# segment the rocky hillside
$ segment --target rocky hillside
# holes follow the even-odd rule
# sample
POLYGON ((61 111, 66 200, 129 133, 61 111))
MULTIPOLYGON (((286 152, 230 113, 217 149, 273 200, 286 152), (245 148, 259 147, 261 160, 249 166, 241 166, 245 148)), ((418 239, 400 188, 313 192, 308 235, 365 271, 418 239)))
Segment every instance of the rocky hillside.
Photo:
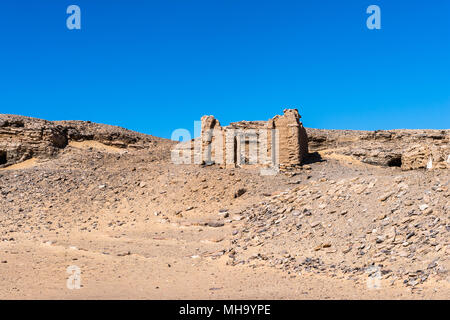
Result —
POLYGON ((400 167, 405 170, 425 168, 427 167, 450 168, 450 130, 389 130, 367 131, 345 130, 328 130, 307 128, 310 152, 320 151, 322 153, 332 153, 350 156, 365 163, 383 166, 393 166, 400 167))
POLYGON ((247 217, 245 226, 237 233, 230 251, 233 264, 245 263, 255 267, 266 264, 293 274, 312 272, 336 278, 355 279, 377 273, 379 278, 392 284, 396 282, 413 287, 431 278, 437 281, 447 279, 450 266, 449 254, 450 210, 450 184, 448 171, 422 172, 402 172, 383 169, 369 170, 360 166, 344 167, 329 162, 323 175, 305 182, 299 186, 276 194, 266 200, 249 207, 245 212, 247 217))
POLYGON ((21 116, 0 114, 0 167, 4 167, 24 161, 33 157, 44 159, 56 156, 62 150, 72 141, 96 141, 106 145, 122 148, 139 149, 152 148, 158 146, 165 145, 168 149, 172 142, 167 140, 139 133, 119 127, 82 121, 49 121, 33 118, 21 116))

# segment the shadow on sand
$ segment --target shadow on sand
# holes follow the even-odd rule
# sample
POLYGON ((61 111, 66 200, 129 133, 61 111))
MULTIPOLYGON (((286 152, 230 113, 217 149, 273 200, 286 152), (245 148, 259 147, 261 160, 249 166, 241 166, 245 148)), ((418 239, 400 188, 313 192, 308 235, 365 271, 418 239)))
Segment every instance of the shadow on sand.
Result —
POLYGON ((308 153, 308 154, 303 161, 303 164, 310 164, 318 162, 325 162, 326 160, 322 158, 320 154, 318 152, 314 152, 312 153, 308 153))

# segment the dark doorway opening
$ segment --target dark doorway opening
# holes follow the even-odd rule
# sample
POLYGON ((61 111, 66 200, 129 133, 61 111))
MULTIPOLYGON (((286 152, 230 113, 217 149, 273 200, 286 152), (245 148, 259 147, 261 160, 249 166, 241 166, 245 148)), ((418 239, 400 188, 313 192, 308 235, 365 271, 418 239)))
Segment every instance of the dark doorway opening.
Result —
POLYGON ((6 164, 7 162, 7 155, 6 151, 0 151, 0 165, 6 164))
POLYGON ((233 158, 234 164, 237 164, 238 155, 237 154, 237 139, 238 138, 234 137, 233 142, 233 158))
POLYGON ((397 156, 389 160, 387 164, 388 164, 389 167, 401 167, 402 163, 401 156, 397 156))

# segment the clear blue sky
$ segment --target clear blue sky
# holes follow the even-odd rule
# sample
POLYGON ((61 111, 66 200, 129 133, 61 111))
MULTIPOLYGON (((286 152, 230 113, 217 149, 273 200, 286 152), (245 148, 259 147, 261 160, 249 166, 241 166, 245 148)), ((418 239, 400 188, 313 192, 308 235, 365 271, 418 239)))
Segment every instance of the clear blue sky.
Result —
POLYGON ((276 0, 107 0, 16 0, 0 2, 0 113, 18 114, 54 120, 75 119, 112 124, 155 135, 169 138, 175 128, 193 129, 193 122, 205 114, 214 114, 223 124, 241 120, 265 120, 280 112, 286 107, 298 107, 306 127, 340 129, 450 128, 450 1, 446 0, 347 0, 293 1, 276 0), (82 15, 82 30, 68 30, 66 26, 66 8, 72 4, 80 5, 82 15), (366 9, 371 3, 381 7, 381 30, 368 30, 366 26, 366 9))

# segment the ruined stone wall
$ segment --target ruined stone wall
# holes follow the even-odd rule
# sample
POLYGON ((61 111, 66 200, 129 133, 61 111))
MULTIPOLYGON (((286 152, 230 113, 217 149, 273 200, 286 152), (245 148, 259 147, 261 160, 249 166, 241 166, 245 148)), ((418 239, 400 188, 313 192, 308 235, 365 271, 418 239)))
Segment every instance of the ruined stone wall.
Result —
POLYGON ((201 119, 201 161, 207 164, 210 163, 216 163, 221 164, 225 163, 225 158, 226 154, 225 150, 226 146, 226 139, 225 130, 221 126, 219 121, 212 116, 203 116, 201 119))
POLYGON ((281 167, 289 167, 298 165, 302 163, 304 156, 308 153, 306 131, 299 120, 300 118, 297 109, 286 109, 283 116, 276 116, 272 119, 274 128, 278 129, 280 150, 279 161, 281 167))
POLYGON ((254 164, 264 166, 275 166, 283 169, 300 165, 308 152, 308 140, 305 128, 299 120, 300 118, 297 109, 285 109, 283 115, 278 115, 267 121, 244 121, 232 123, 228 126, 222 127, 217 119, 212 116, 202 116, 201 121, 201 161, 206 164, 216 163, 226 166, 238 166, 246 164, 254 164))

